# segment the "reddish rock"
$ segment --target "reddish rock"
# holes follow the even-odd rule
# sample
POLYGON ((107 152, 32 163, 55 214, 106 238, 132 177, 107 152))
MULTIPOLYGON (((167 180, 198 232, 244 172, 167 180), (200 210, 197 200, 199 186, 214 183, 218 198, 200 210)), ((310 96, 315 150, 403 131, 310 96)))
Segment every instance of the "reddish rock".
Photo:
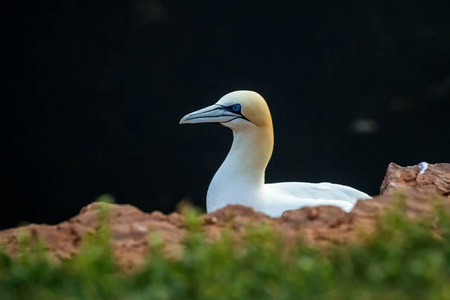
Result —
POLYGON ((92 203, 82 209, 79 215, 57 225, 40 225, 32 224, 27 226, 0 231, 0 243, 8 253, 15 257, 19 250, 18 241, 22 237, 29 236, 33 240, 40 240, 50 254, 50 258, 56 260, 73 256, 79 251, 83 237, 87 234, 97 232, 102 211, 108 211, 112 240, 112 250, 116 257, 120 266, 124 269, 129 269, 141 265, 149 253, 149 247, 148 242, 151 234, 159 236, 164 244, 164 250, 167 255, 178 258, 186 232, 184 225, 180 226, 183 222, 183 217, 176 213, 165 215, 160 212, 146 213, 130 205, 120 205, 101 203, 92 203))
POLYGON ((413 188, 428 189, 434 191, 439 194, 450 198, 450 164, 448 163, 429 164, 425 163, 421 163, 417 165, 408 167, 402 167, 394 163, 390 163, 388 167, 386 175, 380 188, 380 194, 389 193, 401 189, 409 189, 413 188))
MULTIPOLYGON (((418 166, 404 168, 391 163, 381 189, 383 194, 372 199, 358 201, 351 213, 346 213, 339 208, 331 206, 309 207, 284 212, 280 218, 271 218, 248 207, 232 205, 212 213, 201 216, 198 225, 208 242, 215 242, 225 230, 232 233, 236 241, 240 241, 250 227, 272 226, 277 234, 286 241, 288 247, 296 247, 300 239, 314 246, 321 247, 357 242, 361 240, 361 231, 371 234, 376 229, 377 217, 387 209, 394 208, 411 219, 423 218, 434 214, 436 202, 444 209, 450 210, 449 184, 449 164, 441 164, 429 165, 427 170, 421 174, 418 166), (405 189, 401 192, 394 193, 399 189, 405 189)), ((97 231, 101 222, 109 224, 112 238, 111 247, 120 267, 125 271, 142 265, 151 252, 149 240, 161 240, 164 252, 168 257, 178 258, 182 252, 184 241, 187 233, 185 217, 178 213, 164 214, 158 211, 146 213, 130 205, 120 205, 101 203, 92 203, 82 209, 79 215, 57 225, 32 225, 0 231, 0 243, 9 254, 16 257, 19 252, 19 240, 26 238, 32 241, 41 241, 48 250, 50 258, 56 261, 76 255, 80 248, 86 235, 97 231)))

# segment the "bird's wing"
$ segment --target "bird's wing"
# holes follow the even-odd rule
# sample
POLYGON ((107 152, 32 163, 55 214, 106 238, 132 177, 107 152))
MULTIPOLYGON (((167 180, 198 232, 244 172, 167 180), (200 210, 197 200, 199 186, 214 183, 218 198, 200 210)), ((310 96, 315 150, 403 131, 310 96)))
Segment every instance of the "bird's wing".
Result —
POLYGON ((325 200, 339 200, 348 202, 355 204, 358 199, 370 199, 370 196, 362 192, 350 187, 342 185, 323 182, 325 183, 313 183, 291 182, 285 182, 281 183, 267 184, 264 186, 273 193, 282 194, 292 197, 325 200))

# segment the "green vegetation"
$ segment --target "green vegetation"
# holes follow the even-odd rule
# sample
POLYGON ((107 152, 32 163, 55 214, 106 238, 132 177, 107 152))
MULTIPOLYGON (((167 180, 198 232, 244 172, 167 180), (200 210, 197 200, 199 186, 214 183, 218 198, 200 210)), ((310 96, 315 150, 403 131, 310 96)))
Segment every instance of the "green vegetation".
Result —
MULTIPOLYGON (((157 236, 150 237, 153 254, 142 269, 131 274, 123 274, 117 269, 108 247, 109 232, 104 224, 95 236, 87 237, 81 252, 77 257, 58 264, 51 263, 45 257, 45 252, 38 249, 30 250, 31 246, 26 237, 21 239, 22 259, 13 260, 4 254, 0 254, 0 299, 450 299, 450 216, 439 209, 436 217, 420 222, 410 222, 394 211, 380 218, 378 223, 379 231, 375 236, 367 237, 363 243, 321 250, 311 248, 302 243, 296 250, 288 251, 283 243, 269 227, 249 229, 244 241, 237 246, 229 234, 225 234, 217 244, 204 243, 198 218, 192 212, 187 215, 187 226, 190 232, 186 242, 186 250, 179 262, 163 257, 161 241, 157 236)), ((104 221, 106 213, 101 217, 104 221)))

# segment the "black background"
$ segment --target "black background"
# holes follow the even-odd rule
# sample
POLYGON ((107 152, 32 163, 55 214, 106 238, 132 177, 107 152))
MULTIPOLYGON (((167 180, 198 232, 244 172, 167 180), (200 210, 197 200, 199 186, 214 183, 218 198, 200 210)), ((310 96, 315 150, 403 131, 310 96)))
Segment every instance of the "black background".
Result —
POLYGON ((157 210, 170 213, 182 198, 204 207, 206 191, 210 180, 229 150, 233 138, 229 129, 213 125, 179 126, 179 119, 187 113, 214 103, 223 95, 237 89, 255 90, 264 96, 270 105, 275 127, 275 150, 266 173, 267 182, 287 181, 334 182, 349 185, 373 195, 377 193, 389 161, 411 166, 420 162, 449 162, 450 146, 450 1, 311 1, 243 1, 239 3, 220 1, 156 1, 152 0, 108 1, 65 0, 56 2, 19 2, 5 11, 3 42, 3 88, 2 114, 3 142, 0 228, 15 226, 21 222, 56 223, 75 215, 82 207, 106 192, 114 195, 117 202, 133 204, 146 211, 157 210), (373 126, 366 131, 355 130, 356 120, 369 120, 373 126))

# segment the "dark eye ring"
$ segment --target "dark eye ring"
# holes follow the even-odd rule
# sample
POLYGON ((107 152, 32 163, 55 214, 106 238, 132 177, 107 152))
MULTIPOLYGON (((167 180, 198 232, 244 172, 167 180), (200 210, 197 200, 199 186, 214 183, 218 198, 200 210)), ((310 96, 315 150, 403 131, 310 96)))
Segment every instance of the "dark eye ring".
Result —
POLYGON ((235 112, 240 112, 241 110, 241 105, 239 104, 235 104, 231 106, 231 109, 235 112))

